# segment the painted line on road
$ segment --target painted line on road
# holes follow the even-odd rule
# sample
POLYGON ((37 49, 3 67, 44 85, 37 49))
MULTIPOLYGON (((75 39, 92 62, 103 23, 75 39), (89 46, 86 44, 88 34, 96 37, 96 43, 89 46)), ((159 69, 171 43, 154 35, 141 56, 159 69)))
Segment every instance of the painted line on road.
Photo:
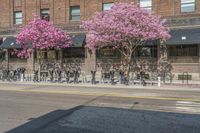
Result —
POLYGON ((158 100, 174 101, 185 101, 196 102, 200 102, 200 99, 184 98, 179 98, 167 97, 163 97, 147 96, 134 96, 122 94, 117 94, 101 93, 85 93, 78 91, 51 91, 47 90, 49 91, 43 90, 15 90, 13 91, 20 92, 26 92, 39 93, 54 94, 68 94, 75 95, 90 96, 101 96, 103 95, 109 97, 114 97, 129 98, 143 99, 158 100))

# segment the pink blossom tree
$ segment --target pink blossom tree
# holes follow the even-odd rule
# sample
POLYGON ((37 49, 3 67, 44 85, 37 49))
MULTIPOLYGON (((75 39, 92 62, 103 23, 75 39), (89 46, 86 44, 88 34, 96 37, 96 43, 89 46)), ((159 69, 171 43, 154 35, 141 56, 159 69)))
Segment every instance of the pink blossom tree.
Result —
POLYGON ((28 25, 20 29, 20 33, 17 36, 17 44, 18 44, 22 45, 22 49, 18 50, 17 50, 16 54, 17 52, 18 57, 25 58, 29 57, 32 53, 32 52, 36 50, 37 51, 43 50, 54 49, 66 48, 70 46, 72 42, 72 39, 69 34, 68 34, 61 30, 54 27, 51 23, 36 16, 35 17, 32 21, 31 20, 28 24, 28 25))
POLYGON ((129 80, 129 75, 133 56, 132 56, 134 52, 137 47, 142 45, 148 41, 155 40, 160 40, 164 41, 170 38, 169 31, 165 23, 165 20, 163 20, 157 15, 151 14, 146 10, 141 8, 133 3, 115 3, 110 10, 98 13, 90 19, 86 21, 81 25, 87 32, 87 43, 86 47, 87 47, 93 51, 100 48, 107 46, 112 46, 110 47, 116 48, 120 51, 123 57, 123 61, 125 73, 126 80, 129 80))

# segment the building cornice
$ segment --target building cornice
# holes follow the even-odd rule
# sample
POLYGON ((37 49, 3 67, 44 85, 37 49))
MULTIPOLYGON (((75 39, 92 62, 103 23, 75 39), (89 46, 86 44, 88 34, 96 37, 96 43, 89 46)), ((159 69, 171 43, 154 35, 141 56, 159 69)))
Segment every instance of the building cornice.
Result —
MULTIPOLYGON (((82 28, 81 29, 79 25, 55 25, 55 27, 59 28, 69 33, 73 33, 71 34, 75 33, 79 34, 77 33, 83 33, 85 32, 82 28)), ((19 28, 14 27, 16 28, 1 28, 0 26, 0 37, 12 36, 16 36, 19 31, 19 28)))
MULTIPOLYGON (((166 18, 167 20, 167 22, 166 22, 170 29, 176 29, 191 28, 195 28, 200 27, 200 17, 186 17, 188 18, 182 17, 177 17, 179 18, 173 17, 169 17, 171 18, 166 18)), ((72 24, 70 25, 55 25, 55 27, 59 28, 69 33, 83 33, 85 32, 84 29, 80 28, 81 27, 77 24, 72 24)), ((19 27, 7 28, 1 28, 0 26, 0 37, 9 36, 15 36, 19 31, 19 27)))

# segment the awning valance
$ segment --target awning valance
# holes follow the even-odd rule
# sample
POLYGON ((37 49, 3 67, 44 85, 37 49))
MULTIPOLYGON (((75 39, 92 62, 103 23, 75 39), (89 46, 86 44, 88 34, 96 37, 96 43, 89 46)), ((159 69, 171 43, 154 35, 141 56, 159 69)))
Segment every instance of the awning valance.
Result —
MULTIPOLYGON (((18 49, 22 48, 22 46, 16 43, 16 38, 14 37, 8 37, 1 43, 0 44, 0 48, 5 49, 18 49)), ((74 34, 76 35, 71 35, 73 36, 72 40, 73 44, 72 42, 72 47, 83 47, 85 44, 86 34, 74 34)))
POLYGON ((73 34, 75 35, 71 35, 73 36, 72 41, 73 41, 72 46, 73 47, 83 47, 85 44, 86 34, 73 34))
POLYGON ((166 43, 169 45, 177 45, 192 44, 200 44, 200 28, 197 28, 193 29, 175 29, 170 31, 171 37, 166 43))
POLYGON ((0 48, 5 49, 18 49, 22 48, 22 46, 18 44, 16 44, 16 38, 14 37, 7 37, 0 46, 0 48))

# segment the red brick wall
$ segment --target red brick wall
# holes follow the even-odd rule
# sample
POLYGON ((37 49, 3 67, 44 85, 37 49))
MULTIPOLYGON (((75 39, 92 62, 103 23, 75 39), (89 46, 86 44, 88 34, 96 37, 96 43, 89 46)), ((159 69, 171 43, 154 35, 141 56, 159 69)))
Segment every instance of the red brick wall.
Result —
MULTIPOLYGON (((102 3, 113 2, 133 2, 137 3, 139 1, 137 0, 0 0, 0 17, 1 15, 0 23, 0 27, 9 27, 13 26, 13 14, 12 16, 13 11, 19 11, 19 10, 23 11, 24 21, 24 23, 28 23, 27 22, 31 17, 32 19, 32 13, 37 13, 39 16, 40 12, 40 9, 45 8, 50 8, 51 17, 51 21, 52 21, 56 24, 71 24, 69 20, 69 7, 72 6, 76 5, 80 5, 81 9, 81 20, 87 19, 87 18, 92 16, 95 12, 103 10, 102 9, 102 3)), ((186 17, 197 16, 200 12, 200 1, 196 0, 196 11, 191 13, 181 13, 180 8, 180 0, 153 0, 153 12, 159 14, 164 17, 173 17, 177 16, 186 17)))
POLYGON ((10 13, 11 8, 11 4, 10 4, 9 0, 0 0, 0 17, 1 15, 0 23, 0 27, 10 27, 11 20, 12 16, 11 18, 11 11, 10 13))

